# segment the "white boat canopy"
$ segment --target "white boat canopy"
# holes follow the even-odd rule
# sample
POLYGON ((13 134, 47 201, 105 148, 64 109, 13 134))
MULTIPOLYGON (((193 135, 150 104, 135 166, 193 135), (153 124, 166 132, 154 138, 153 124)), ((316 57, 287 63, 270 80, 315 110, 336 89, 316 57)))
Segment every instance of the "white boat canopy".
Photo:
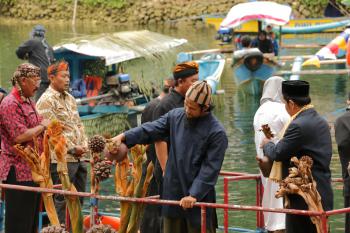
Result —
POLYGON ((250 2, 238 4, 232 7, 226 17, 222 22, 220 26, 226 28, 235 28, 244 23, 250 21, 257 20, 265 22, 268 24, 280 25, 281 26, 286 24, 289 22, 292 10, 290 6, 286 5, 282 5, 274 2, 266 1, 258 1, 254 2, 250 2))
POLYGON ((187 39, 178 39, 146 30, 136 31, 119 32, 111 34, 102 34, 94 36, 75 37, 53 47, 55 53, 63 53, 67 51, 71 51, 88 56, 99 57, 105 60, 105 64, 106 66, 137 58, 154 55, 158 53, 164 52, 181 45, 187 43, 187 39))

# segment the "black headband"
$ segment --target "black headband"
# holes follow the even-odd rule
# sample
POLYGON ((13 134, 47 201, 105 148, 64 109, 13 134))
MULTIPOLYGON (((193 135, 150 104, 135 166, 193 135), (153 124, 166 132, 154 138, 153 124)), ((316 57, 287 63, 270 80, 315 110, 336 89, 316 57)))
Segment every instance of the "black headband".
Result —
POLYGON ((198 73, 198 69, 192 68, 194 69, 191 68, 187 69, 174 73, 173 74, 175 80, 179 79, 183 79, 189 77, 198 73))

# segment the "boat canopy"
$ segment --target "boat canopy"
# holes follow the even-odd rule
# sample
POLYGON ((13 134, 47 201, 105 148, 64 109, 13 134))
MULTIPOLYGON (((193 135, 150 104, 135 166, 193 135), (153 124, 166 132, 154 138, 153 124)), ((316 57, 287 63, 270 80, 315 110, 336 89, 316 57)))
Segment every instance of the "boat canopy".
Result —
POLYGON ((106 66, 130 60, 141 57, 144 57, 167 51, 173 48, 187 43, 187 39, 178 39, 146 30, 139 31, 133 31, 119 32, 108 34, 103 34, 92 36, 77 37, 66 41, 53 47, 56 54, 74 52, 82 55, 100 58, 104 60, 106 66))
POLYGON ((229 28, 235 28, 246 22, 256 20, 264 22, 268 24, 272 24, 281 26, 286 24, 289 22, 292 10, 290 6, 286 5, 282 5, 274 2, 264 1, 258 1, 256 2, 250 2, 238 4, 232 7, 227 15, 220 25, 220 27, 229 28))

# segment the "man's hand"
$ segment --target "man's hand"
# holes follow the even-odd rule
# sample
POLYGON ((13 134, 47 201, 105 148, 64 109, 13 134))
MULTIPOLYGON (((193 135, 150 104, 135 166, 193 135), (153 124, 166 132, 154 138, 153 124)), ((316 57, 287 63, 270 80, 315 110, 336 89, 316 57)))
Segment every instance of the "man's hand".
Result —
POLYGON ((113 143, 115 146, 112 148, 110 148, 110 153, 115 154, 117 154, 119 149, 119 147, 121 144, 121 143, 125 141, 125 137, 124 133, 122 133, 116 136, 111 139, 113 143))
POLYGON ((77 146, 73 149, 75 149, 74 153, 75 152, 74 156, 75 155, 77 157, 81 157, 83 154, 87 152, 87 148, 82 146, 77 146))
POLYGON ((191 196, 185 196, 187 197, 183 197, 180 201, 180 206, 184 208, 184 209, 193 208, 194 205, 197 200, 195 200, 197 199, 191 196))
POLYGON ((266 138, 264 138, 261 143, 260 146, 260 148, 263 148, 264 146, 265 145, 270 142, 271 142, 271 140, 266 138))
POLYGON ((47 119, 43 119, 40 124, 41 125, 45 127, 46 129, 48 127, 51 121, 52 120, 47 119))
POLYGON ((269 173, 270 174, 273 162, 274 161, 272 161, 268 158, 270 157, 264 156, 261 158, 257 156, 256 155, 256 159, 258 163, 258 165, 264 177, 269 177, 269 173))

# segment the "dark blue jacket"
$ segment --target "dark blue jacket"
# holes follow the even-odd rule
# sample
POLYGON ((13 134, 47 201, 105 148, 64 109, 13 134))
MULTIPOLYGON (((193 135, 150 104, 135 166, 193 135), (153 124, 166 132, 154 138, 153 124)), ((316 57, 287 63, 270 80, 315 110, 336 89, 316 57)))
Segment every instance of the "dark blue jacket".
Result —
MULTIPOLYGON (((331 186, 331 176, 330 165, 332 154, 332 145, 330 131, 328 123, 313 109, 308 109, 298 115, 290 124, 284 136, 276 145, 271 142, 266 144, 263 148, 264 154, 274 161, 282 161, 282 175, 284 179, 288 174, 288 170, 291 166, 290 159, 294 156, 300 158, 305 155, 310 156, 313 160, 312 174, 317 184, 317 190, 321 196, 321 200, 324 210, 329 210, 333 209, 333 192, 331 186)), ((306 232, 310 233, 315 231, 307 230, 308 229, 315 229, 311 221, 307 221, 307 223, 303 220, 304 216, 287 216, 286 221, 286 227, 291 226, 294 230, 290 229, 286 232, 297 232, 299 233, 306 232)), ((290 203, 292 209, 307 209, 306 203, 304 201, 300 196, 294 195, 289 195, 290 203)))
MULTIPOLYGON (((217 181, 224 157, 225 151, 228 145, 227 137, 224 128, 219 122, 211 113, 200 118, 190 121, 186 117, 185 112, 183 108, 177 108, 164 115, 157 120, 140 126, 125 132, 126 144, 130 147, 136 144, 149 144, 168 137, 170 142, 169 155, 163 182, 163 191, 162 198, 169 200, 179 200, 184 197, 190 195, 194 197, 200 202, 215 202, 215 185, 217 181)), ((173 206, 163 206, 162 211, 163 215, 167 217, 187 217, 194 227, 200 227, 200 208, 195 208, 184 211, 181 207, 173 206)), ((207 225, 212 226, 213 215, 214 211, 211 209, 207 209, 207 225)))

